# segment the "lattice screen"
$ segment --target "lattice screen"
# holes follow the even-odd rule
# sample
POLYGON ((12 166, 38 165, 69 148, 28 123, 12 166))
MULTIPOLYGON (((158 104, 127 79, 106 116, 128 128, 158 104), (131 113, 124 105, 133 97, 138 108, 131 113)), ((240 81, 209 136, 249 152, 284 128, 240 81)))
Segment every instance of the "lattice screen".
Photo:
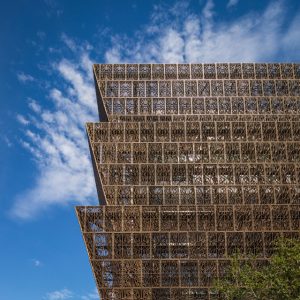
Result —
POLYGON ((92 207, 77 207, 77 213, 100 295, 104 300, 135 299, 220 299, 210 291, 213 279, 223 275, 229 263, 229 257, 238 251, 243 255, 256 255, 258 263, 265 263, 273 252, 273 241, 280 236, 300 238, 300 64, 214 64, 136 64, 94 65, 97 98, 101 122, 87 124, 87 128, 99 198, 101 205, 92 207))

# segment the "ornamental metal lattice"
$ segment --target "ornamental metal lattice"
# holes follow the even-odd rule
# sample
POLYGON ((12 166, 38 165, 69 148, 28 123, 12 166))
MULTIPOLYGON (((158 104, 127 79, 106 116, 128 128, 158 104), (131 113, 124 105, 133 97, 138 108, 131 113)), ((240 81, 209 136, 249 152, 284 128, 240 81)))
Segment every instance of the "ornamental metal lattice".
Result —
POLYGON ((281 236, 300 238, 300 64, 280 64, 222 63, 218 64, 112 64, 93 65, 99 113, 101 122, 86 124, 100 205, 75 208, 101 299, 105 300, 136 299, 220 299, 210 288, 215 278, 221 277, 229 266, 230 256, 238 252, 242 255, 255 255, 258 264, 265 264, 274 251, 274 240, 281 236))

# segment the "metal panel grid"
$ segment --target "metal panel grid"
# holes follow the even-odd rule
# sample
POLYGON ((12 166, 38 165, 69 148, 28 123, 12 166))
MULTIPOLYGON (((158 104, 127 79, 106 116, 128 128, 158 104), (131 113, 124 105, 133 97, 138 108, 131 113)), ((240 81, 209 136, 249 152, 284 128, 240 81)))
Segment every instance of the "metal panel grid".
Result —
POLYGON ((214 278, 220 277, 225 273, 231 255, 238 252, 243 256, 255 255, 258 263, 265 263, 273 252, 274 240, 281 236, 299 238, 300 220, 300 64, 279 64, 221 63, 217 64, 114 64, 94 65, 94 71, 100 118, 109 122, 87 123, 87 130, 98 190, 103 205, 91 207, 77 207, 76 210, 101 299, 220 299, 210 289, 214 278))

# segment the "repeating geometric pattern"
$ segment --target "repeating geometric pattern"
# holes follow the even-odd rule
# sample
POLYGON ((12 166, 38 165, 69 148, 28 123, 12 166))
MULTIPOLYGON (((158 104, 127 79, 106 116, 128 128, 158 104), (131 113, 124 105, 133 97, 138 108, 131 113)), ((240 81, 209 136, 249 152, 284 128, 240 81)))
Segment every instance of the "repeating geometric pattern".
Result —
POLYGON ((258 264, 265 264, 273 252, 275 239, 281 236, 300 238, 300 64, 279 64, 221 63, 217 64, 114 64, 94 65, 94 72, 99 113, 102 122, 86 124, 100 205, 91 207, 77 207, 76 210, 101 299, 220 299, 211 289, 213 280, 223 275, 228 267, 230 256, 237 252, 243 255, 254 255, 258 264))

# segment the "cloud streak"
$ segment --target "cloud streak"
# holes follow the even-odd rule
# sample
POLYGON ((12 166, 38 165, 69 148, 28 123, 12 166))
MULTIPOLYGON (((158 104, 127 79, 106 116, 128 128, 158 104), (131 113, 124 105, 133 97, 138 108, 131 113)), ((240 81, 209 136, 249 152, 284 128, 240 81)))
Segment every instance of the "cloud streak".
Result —
POLYGON ((95 288, 93 292, 87 294, 82 296, 81 297, 82 300, 88 300, 99 299, 99 295, 97 289, 95 288))
POLYGON ((35 81, 34 77, 29 74, 25 74, 24 72, 18 72, 17 75, 18 80, 23 83, 30 82, 31 82, 35 81))
POLYGON ((46 296, 43 297, 44 300, 58 300, 73 299, 90 300, 99 299, 99 295, 97 290, 95 287, 94 290, 91 292, 89 292, 83 295, 81 295, 77 293, 66 288, 62 289, 47 293, 46 296))
POLYGON ((73 294, 70 290, 66 289, 61 289, 63 290, 52 291, 54 292, 47 293, 46 297, 43 298, 46 300, 63 300, 73 298, 73 294))
MULTIPOLYGON (((106 62, 160 62, 164 63, 197 62, 233 62, 242 61, 246 62, 255 61, 277 61, 278 59, 290 61, 299 59, 300 46, 299 42, 300 38, 300 18, 286 20, 284 1, 274 1, 260 13, 250 12, 232 21, 217 22, 213 0, 208 0, 201 13, 197 15, 185 8, 180 16, 172 8, 165 14, 158 13, 147 27, 140 31, 135 33, 134 37, 112 36, 112 47, 105 53, 106 62)), ((231 1, 227 4, 231 6, 238 1, 231 1)))
POLYGON ((229 8, 237 5, 239 1, 240 0, 229 0, 227 4, 227 8, 229 8))
MULTIPOLYGON (((11 213, 16 218, 29 219, 39 215, 39 213, 54 205, 83 204, 95 204, 97 198, 84 127, 85 122, 98 120, 92 77, 91 60, 89 54, 91 47, 81 46, 63 34, 61 39, 77 59, 72 60, 61 58, 53 67, 54 76, 59 79, 59 85, 53 83, 44 91, 51 102, 51 107, 44 107, 35 99, 27 99, 31 112, 29 116, 16 115, 24 130, 24 135, 21 141, 22 145, 29 150, 37 165, 39 173, 33 186, 16 198, 11 213)), ((140 63, 144 62, 183 63, 203 62, 272 61, 282 60, 291 61, 299 60, 300 46, 300 17, 286 20, 284 2, 275 0, 261 12, 250 12, 234 20, 218 22, 214 2, 208 0, 199 14, 191 12, 186 2, 179 2, 174 6, 167 9, 155 6, 150 22, 129 36, 112 35, 111 44, 100 61, 104 60, 109 63, 131 62, 140 63)), ((32 80, 20 72, 19 80, 24 82, 32 80)), ((230 1, 231 5, 238 1, 230 1)))
POLYGON ((96 104, 93 83, 91 78, 92 66, 87 53, 82 53, 79 58, 79 63, 75 63, 69 60, 63 59, 54 65, 54 73, 63 83, 65 90, 53 86, 49 88, 48 95, 52 105, 51 109, 42 108, 36 100, 30 99, 29 106, 31 113, 27 118, 18 114, 17 118, 21 124, 25 126, 24 136, 21 141, 22 145, 30 151, 37 165, 39 174, 33 187, 18 196, 11 211, 12 216, 22 219, 28 219, 36 216, 42 211, 53 205, 80 204, 88 204, 95 203, 96 199, 95 186, 84 128, 85 122, 96 120, 96 104))

